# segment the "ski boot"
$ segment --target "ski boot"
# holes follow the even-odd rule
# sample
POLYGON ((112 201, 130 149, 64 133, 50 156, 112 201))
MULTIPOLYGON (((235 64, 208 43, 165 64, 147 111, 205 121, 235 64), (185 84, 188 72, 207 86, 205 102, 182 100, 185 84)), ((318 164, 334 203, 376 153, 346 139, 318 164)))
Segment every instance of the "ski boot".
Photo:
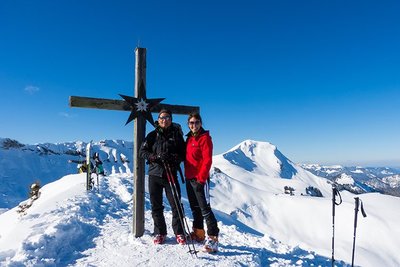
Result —
POLYGON ((193 228, 193 232, 190 233, 191 238, 192 240, 200 243, 204 241, 205 239, 205 230, 203 229, 193 228))
POLYGON ((214 253, 218 252, 218 236, 208 236, 204 245, 203 250, 205 252, 210 253, 214 253))

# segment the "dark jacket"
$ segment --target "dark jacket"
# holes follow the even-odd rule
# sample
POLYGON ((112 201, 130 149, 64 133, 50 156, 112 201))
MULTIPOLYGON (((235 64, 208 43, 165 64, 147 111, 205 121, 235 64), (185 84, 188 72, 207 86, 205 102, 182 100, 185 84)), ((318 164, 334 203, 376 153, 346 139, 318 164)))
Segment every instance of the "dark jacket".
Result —
POLYGON ((102 161, 98 158, 94 158, 96 169, 96 173, 99 174, 103 175, 105 174, 102 161))
POLYGON ((156 176, 163 177, 164 171, 163 163, 158 157, 162 155, 167 155, 167 161, 169 164, 174 175, 176 176, 176 172, 179 165, 185 158, 185 144, 181 128, 178 124, 173 123, 171 126, 166 129, 156 126, 156 129, 149 133, 146 137, 140 148, 139 154, 141 158, 146 159, 149 165, 148 174, 156 176))

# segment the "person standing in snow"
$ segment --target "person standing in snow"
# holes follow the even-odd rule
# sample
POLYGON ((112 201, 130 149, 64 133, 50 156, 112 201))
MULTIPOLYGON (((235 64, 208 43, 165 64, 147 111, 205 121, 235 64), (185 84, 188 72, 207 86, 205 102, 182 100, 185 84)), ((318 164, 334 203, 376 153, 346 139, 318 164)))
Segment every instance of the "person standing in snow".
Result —
MULTIPOLYGON (((68 163, 75 163, 79 165, 77 165, 78 173, 86 173, 87 171, 87 164, 86 160, 68 160, 68 163)), ((93 169, 93 165, 91 162, 90 165, 91 169, 93 169)))
POLYGON ((92 157, 92 158, 95 162, 95 168, 96 166, 95 172, 97 175, 101 175, 103 176, 105 175, 103 165, 101 164, 103 164, 99 157, 99 153, 97 152, 95 152, 92 157))
POLYGON ((212 157, 213 143, 209 131, 204 130, 202 126, 202 119, 199 113, 191 113, 188 118, 188 126, 191 131, 187 134, 186 147, 186 156, 184 164, 185 170, 185 176, 187 180, 186 187, 189 201, 193 216, 193 231, 191 234, 192 240, 203 242, 205 239, 204 220, 206 221, 207 229, 207 238, 204 245, 204 250, 208 252, 218 252, 218 238, 219 230, 216 219, 210 205, 209 184, 210 178, 209 173, 212 163, 212 157))
POLYGON ((169 164, 177 188, 179 201, 181 197, 181 193, 179 183, 177 179, 177 172, 180 163, 184 160, 185 154, 185 145, 182 131, 179 125, 172 122, 172 112, 163 108, 159 113, 158 119, 155 130, 149 133, 146 137, 140 148, 139 155, 146 160, 149 165, 148 173, 149 177, 149 188, 152 216, 154 223, 154 236, 155 234, 154 244, 161 244, 165 241, 167 233, 167 229, 163 212, 164 208, 163 203, 163 192, 164 190, 172 211, 172 226, 176 239, 179 244, 186 244, 186 238, 184 234, 184 230, 180 222, 179 217, 178 208, 175 204, 173 193, 167 178, 167 174, 163 163, 169 164))

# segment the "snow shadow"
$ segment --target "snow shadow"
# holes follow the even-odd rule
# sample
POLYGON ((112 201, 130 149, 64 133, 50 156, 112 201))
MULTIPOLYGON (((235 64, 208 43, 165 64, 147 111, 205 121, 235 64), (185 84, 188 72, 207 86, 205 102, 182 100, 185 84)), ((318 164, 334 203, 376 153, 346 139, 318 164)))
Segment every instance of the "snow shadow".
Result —
MULTIPOLYGON (((23 249, 25 252, 26 259, 23 260, 23 264, 32 264, 32 266, 38 265, 43 266, 53 266, 73 264, 84 255, 81 253, 88 249, 96 246, 93 240, 94 237, 99 235, 100 232, 98 227, 89 223, 84 223, 78 218, 72 218, 64 223, 62 223, 56 226, 54 234, 45 234, 41 236, 39 240, 31 241, 27 241, 22 244, 23 249)), ((13 262, 10 266, 20 266, 18 262, 13 262)))
POLYGON ((227 160, 232 164, 242 168, 250 172, 251 172, 257 167, 255 163, 251 159, 246 156, 242 150, 238 149, 235 150, 224 154, 223 153, 223 157, 227 160))
MULTIPOLYGON (((327 257, 318 255, 313 252, 307 251, 296 247, 290 251, 284 251, 280 253, 269 250, 265 248, 261 248, 248 246, 242 246, 228 245, 220 244, 220 252, 217 254, 228 258, 230 257, 235 258, 241 255, 252 255, 252 262, 257 262, 261 266, 272 266, 270 265, 279 266, 320 266, 325 267, 332 266, 331 259, 327 257)), ((335 266, 351 266, 341 261, 335 261, 335 266)), ((243 262, 244 266, 247 264, 243 262)))
POLYGON ((224 225, 232 226, 232 225, 236 227, 238 232, 243 233, 248 233, 259 237, 263 237, 265 235, 260 232, 244 224, 232 216, 223 212, 213 209, 213 211, 217 219, 217 221, 221 221, 224 225))
POLYGON ((281 173, 280 175, 281 177, 286 179, 290 179, 295 175, 297 174, 297 170, 292 166, 287 158, 277 149, 275 149, 274 152, 275 156, 279 159, 281 163, 280 164, 281 173))

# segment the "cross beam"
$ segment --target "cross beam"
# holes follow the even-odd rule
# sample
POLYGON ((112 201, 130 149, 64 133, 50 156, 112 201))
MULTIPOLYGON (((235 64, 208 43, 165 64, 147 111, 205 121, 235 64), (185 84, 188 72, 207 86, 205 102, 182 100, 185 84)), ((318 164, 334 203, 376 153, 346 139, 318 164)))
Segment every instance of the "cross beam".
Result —
MULTIPOLYGON (((76 96, 70 96, 69 103, 70 107, 76 107, 87 108, 100 109, 122 111, 131 111, 131 107, 126 101, 122 100, 116 100, 100 98, 96 98, 76 96)), ((178 114, 182 115, 189 114, 194 111, 198 111, 200 109, 197 107, 181 105, 173 105, 161 103, 153 107, 149 110, 153 113, 157 113, 164 109, 169 109, 174 114, 178 114)))
POLYGON ((135 65, 135 98, 120 95, 126 100, 119 100, 96 98, 74 96, 70 96, 69 101, 70 107, 90 108, 97 109, 124 111, 130 111, 131 113, 127 123, 134 119, 134 145, 133 156, 134 164, 133 168, 134 172, 133 216, 133 232, 136 238, 144 235, 144 199, 145 185, 144 181, 145 175, 145 161, 139 157, 139 149, 145 137, 146 127, 146 120, 152 121, 151 113, 157 113, 163 109, 169 109, 174 114, 189 114, 192 112, 199 112, 200 108, 196 106, 185 106, 181 105, 159 104, 164 99, 152 99, 154 104, 147 110, 143 110, 143 101, 146 102, 146 48, 136 48, 135 53, 136 58, 135 65), (141 102, 133 103, 133 101, 141 99, 141 102))

